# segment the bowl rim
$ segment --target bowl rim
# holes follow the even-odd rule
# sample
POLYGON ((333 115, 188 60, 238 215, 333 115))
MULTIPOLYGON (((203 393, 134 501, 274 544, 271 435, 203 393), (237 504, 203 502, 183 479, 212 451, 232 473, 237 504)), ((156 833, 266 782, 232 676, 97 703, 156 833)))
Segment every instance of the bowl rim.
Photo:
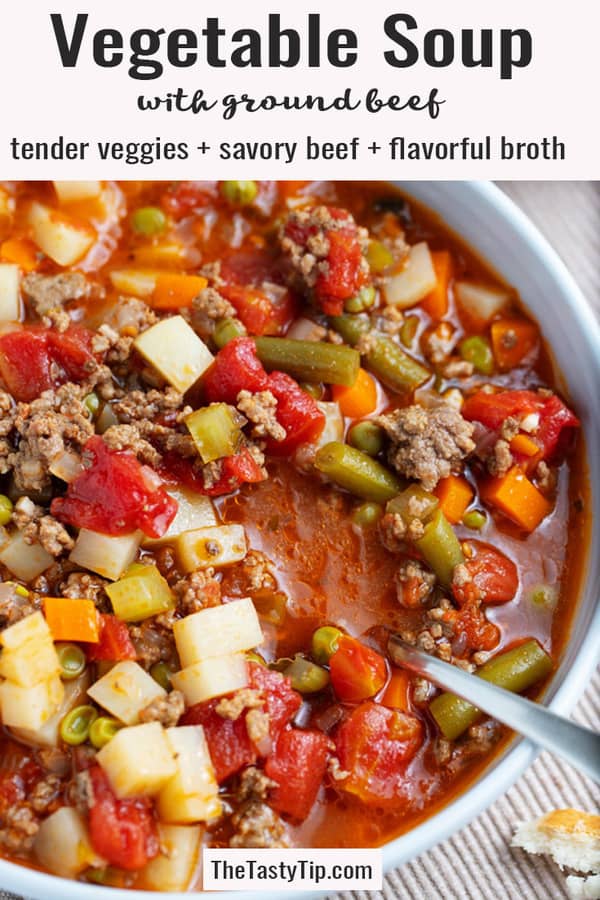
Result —
MULTIPOLYGON (((479 776, 466 791, 458 795, 439 811, 412 830, 382 846, 384 873, 417 857, 464 827, 509 789, 540 752, 529 740, 515 738, 498 759, 479 776)), ((596 373, 600 383, 600 325, 577 283, 556 251, 521 209, 495 183, 480 181, 437 181, 436 185, 458 185, 476 200, 493 207, 510 226, 515 237, 527 245, 558 286, 581 339, 588 344, 592 358, 596 359, 596 373)), ((146 900, 153 894, 149 891, 108 888, 98 885, 89 885, 34 870, 0 858, 0 885, 5 889, 41 900, 146 900)), ((597 638, 600 634, 600 603, 596 603, 585 638, 582 642, 576 659, 547 705, 555 713, 568 714, 580 697, 583 685, 592 674, 600 660, 600 649, 596 649, 597 638)), ((211 892, 210 896, 228 900, 243 896, 247 900, 263 900, 264 891, 211 892)), ((303 899, 324 897, 323 891, 304 891, 286 892, 286 896, 303 899)), ((168 900, 181 900, 192 895, 188 892, 168 892, 161 894, 168 900)), ((410 196, 412 186, 420 182, 395 182, 410 196)), ((598 539, 596 526, 590 540, 590 551, 598 539)))

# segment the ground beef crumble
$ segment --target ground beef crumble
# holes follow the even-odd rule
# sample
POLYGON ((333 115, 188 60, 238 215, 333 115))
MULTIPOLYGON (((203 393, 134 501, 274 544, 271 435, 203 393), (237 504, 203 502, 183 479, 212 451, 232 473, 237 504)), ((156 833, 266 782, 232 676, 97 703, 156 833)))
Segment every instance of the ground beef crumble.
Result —
POLYGON ((26 301, 36 314, 41 317, 45 315, 52 309, 62 306, 65 302, 94 296, 99 297, 103 293, 100 286, 88 280, 83 274, 75 272, 68 272, 47 276, 31 272, 22 279, 22 288, 26 301))
POLYGON ((235 833, 231 838, 229 844, 232 848, 285 848, 290 846, 290 842, 285 825, 279 816, 266 804, 258 800, 251 800, 240 808, 231 818, 231 822, 235 829, 235 833))
POLYGON ((263 692, 250 688, 242 688, 229 697, 222 698, 215 707, 215 711, 223 718, 236 721, 244 711, 262 707, 264 700, 263 692))
POLYGON ((194 572, 175 582, 172 587, 177 603, 177 610, 181 615, 186 616, 205 608, 220 605, 221 591, 220 583, 214 578, 214 569, 209 568, 194 572))
POLYGON ((46 514, 43 508, 37 505, 27 496, 21 496, 15 505, 12 517, 13 524, 20 530, 27 544, 39 543, 51 556, 58 557, 65 551, 71 550, 74 545, 74 540, 63 525, 51 515, 46 514))
POLYGON ((389 463, 403 476, 419 480, 426 491, 431 491, 441 478, 460 472, 464 458, 475 449, 475 444, 472 438, 474 427, 454 408, 446 404, 432 409, 427 409, 414 405, 379 416, 375 421, 384 429, 391 442, 388 451, 389 463))
POLYGON ((253 437, 258 439, 269 437, 276 441, 283 441, 286 436, 286 431, 278 422, 276 417, 277 405, 277 400, 270 390, 261 391, 253 394, 249 391, 241 390, 237 397, 237 408, 254 426, 251 433, 253 437))
POLYGON ((139 719, 141 723, 145 723, 157 721, 166 728, 172 727, 176 726, 185 708, 185 703, 183 694, 177 690, 173 690, 165 696, 167 697, 159 697, 154 700, 140 712, 139 719))

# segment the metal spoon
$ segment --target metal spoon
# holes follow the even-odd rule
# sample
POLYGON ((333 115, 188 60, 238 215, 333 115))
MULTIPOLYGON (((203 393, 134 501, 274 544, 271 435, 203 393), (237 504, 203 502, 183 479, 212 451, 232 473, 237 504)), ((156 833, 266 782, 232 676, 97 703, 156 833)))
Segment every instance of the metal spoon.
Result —
POLYGON ((484 712, 523 735, 540 747, 561 757, 575 768, 600 784, 600 735, 552 712, 540 705, 479 678, 407 644, 397 635, 391 635, 387 648, 394 663, 425 677, 439 687, 449 691, 468 701, 484 712))

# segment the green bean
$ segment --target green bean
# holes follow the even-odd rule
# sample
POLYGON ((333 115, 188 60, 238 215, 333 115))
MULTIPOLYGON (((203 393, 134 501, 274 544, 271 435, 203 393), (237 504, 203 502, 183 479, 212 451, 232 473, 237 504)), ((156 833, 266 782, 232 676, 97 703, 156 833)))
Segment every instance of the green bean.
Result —
MULTIPOLYGON (((549 674, 553 666, 551 659, 534 638, 512 649, 497 655, 478 670, 476 676, 512 692, 519 693, 534 685, 549 674)), ((468 702, 450 693, 443 693, 430 702, 430 710, 441 731, 448 740, 455 740, 482 715, 478 709, 468 702)))
POLYGON ((252 203, 258 194, 258 186, 256 181, 236 181, 232 180, 221 182, 220 190, 223 198, 233 205, 238 206, 244 206, 252 203))
POLYGON ((417 315, 412 315, 407 317, 402 325, 400 332, 400 340, 405 347, 410 348, 412 345, 416 336, 420 321, 417 315))
POLYGON ((120 722, 113 718, 103 716, 93 720, 89 733, 89 737, 90 741, 95 748, 99 750, 108 743, 123 726, 120 722))
POLYGON ((171 684, 171 677, 172 673, 170 668, 163 660, 152 665, 149 671, 151 676, 164 690, 169 691, 171 684))
POLYGON ((245 336, 247 333, 246 328, 240 320, 235 318, 226 318, 219 321, 216 325, 213 334, 213 339, 218 349, 222 349, 228 342, 238 337, 245 336))
POLYGON ((396 497, 389 501, 386 507, 386 513, 399 514, 407 523, 411 520, 416 518, 425 523, 430 520, 438 507, 439 503, 438 498, 414 483, 396 497))
POLYGON ((466 338, 459 343, 459 352, 462 359, 472 363, 476 371, 485 375, 492 375, 494 368, 494 356, 489 342, 482 336, 475 335, 466 338))
POLYGON ((338 648, 338 643, 342 633, 339 629, 332 626, 322 626, 313 633, 311 644, 311 653, 315 661, 322 665, 328 664, 330 658, 338 648))
POLYGON ((441 510, 437 509, 431 520, 425 527, 423 536, 415 541, 415 545, 422 554, 428 564, 434 572, 442 586, 449 587, 451 583, 454 569, 458 564, 464 563, 464 556, 460 544, 452 527, 441 510))
POLYGON ((62 679, 68 681, 76 678, 86 669, 86 656, 79 646, 73 644, 66 643, 62 644, 55 644, 61 670, 60 674, 62 679))
POLYGON ((368 366, 384 385, 397 392, 403 392, 413 390, 427 380, 432 373, 410 356, 395 342, 390 338, 371 330, 367 317, 342 315, 330 318, 330 323, 346 342, 353 345, 359 342, 362 335, 370 334, 365 355, 368 366))
POLYGON ((329 673, 323 668, 311 661, 297 654, 291 664, 284 670, 284 674, 291 679, 292 688, 303 694, 312 694, 324 689, 329 682, 329 673))
POLYGON ((374 422, 367 420, 353 424, 348 431, 347 440, 350 445, 373 457, 377 456, 383 448, 384 444, 384 432, 382 428, 374 422))
POLYGON ((12 516, 13 508, 13 503, 7 495, 0 494, 0 526, 4 526, 8 524, 12 516))
POLYGON ((364 287, 354 296, 345 301, 344 308, 345 311, 353 314, 362 312, 372 307, 375 301, 376 292, 372 284, 364 287))
POLYGON ((480 530, 485 526, 487 519, 485 513, 479 510, 472 510, 464 514, 462 521, 466 527, 475 530, 480 530))
POLYGON ((89 705, 83 705, 73 708, 62 720, 60 726, 60 735, 62 740, 67 744, 74 746, 84 743, 88 738, 91 726, 99 714, 94 707, 89 705))
POLYGON ((131 216, 131 225, 134 231, 142 235, 149 237, 155 236, 164 231, 167 221, 165 214, 159 207, 148 206, 137 209, 131 216))
POLYGON ((299 381, 345 385, 350 387, 355 383, 360 366, 360 356, 357 351, 347 346, 321 342, 272 337, 257 337, 255 341, 259 358, 267 369, 274 369, 288 373, 299 381))
POLYGON ((318 451, 315 458, 315 466, 334 483, 355 495, 369 501, 384 503, 400 492, 403 484, 396 476, 377 461, 361 451, 342 443, 334 441, 327 444, 318 451))
POLYGON ((100 400, 98 396, 95 392, 91 392, 84 397, 83 403, 91 419, 95 419, 97 417, 100 407, 100 400))
POLYGON ((366 502, 358 506, 353 512, 352 517, 353 523, 362 528, 366 528, 371 527, 376 524, 383 514, 383 510, 380 504, 370 502, 366 502))
POLYGON ((377 274, 384 272, 387 268, 393 264, 394 258, 392 253, 382 242, 375 240, 370 240, 368 247, 366 257, 372 271, 377 274))

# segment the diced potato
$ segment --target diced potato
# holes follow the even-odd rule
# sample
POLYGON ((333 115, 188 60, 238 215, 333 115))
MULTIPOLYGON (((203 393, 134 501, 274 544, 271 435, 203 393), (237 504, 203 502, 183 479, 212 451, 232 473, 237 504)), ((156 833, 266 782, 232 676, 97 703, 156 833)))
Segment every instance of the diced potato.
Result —
POLYGON ((177 390, 183 393, 189 389, 212 364, 214 357, 205 345, 182 316, 177 315, 163 319, 137 337, 134 344, 139 353, 177 390))
POLYGON ((106 591, 111 601, 115 615, 124 621, 131 622, 137 622, 166 611, 174 606, 174 597, 165 578, 161 574, 155 565, 134 564, 126 570, 121 579, 106 587, 106 591))
POLYGON ((100 181, 54 181, 53 183, 60 203, 71 203, 98 197, 102 191, 102 186, 100 181))
POLYGON ((20 319, 21 308, 19 284, 20 284, 20 275, 19 266, 11 263, 0 263, 0 322, 16 321, 20 319))
POLYGON ((142 299, 150 297, 154 291, 156 283, 157 274, 155 272, 142 269, 120 269, 111 271, 109 274, 110 279, 115 289, 124 294, 131 295, 142 299))
POLYGON ((0 706, 2 714, 2 721, 5 726, 33 730, 38 730, 51 718, 58 709, 63 699, 64 693, 64 685, 57 675, 45 681, 30 687, 22 687, 10 681, 4 681, 0 686, 0 706))
POLYGON ((59 876, 73 878, 89 867, 102 867, 107 864, 92 848, 86 824, 82 816, 75 808, 65 806, 50 815, 42 822, 36 835, 33 847, 36 858, 46 869, 59 876))
POLYGON ((41 611, 36 611, 10 626, 0 633, 0 642, 6 648, 14 649, 30 641, 36 640, 51 639, 51 633, 47 623, 41 611))
POLYGON ((247 544, 243 526, 235 524, 196 529, 181 534, 177 540, 176 547, 181 566, 186 573, 209 567, 221 567, 231 565, 243 559, 247 553, 247 544))
POLYGON ((151 722, 119 730, 116 734, 98 753, 96 759, 105 772, 116 795, 120 798, 140 796, 154 796, 176 774, 177 766, 163 728, 159 722, 151 722))
POLYGON ((166 696, 166 692, 140 665, 133 661, 126 660, 118 663, 106 674, 92 685, 87 693, 95 702, 121 721, 128 725, 133 725, 138 721, 139 713, 155 699, 166 696))
POLYGON ((458 303, 466 313, 480 325, 486 324, 508 303, 511 297, 509 292, 496 287, 464 281, 457 281, 454 285, 454 293, 458 303))
POLYGON ((8 679, 23 687, 29 687, 47 679, 60 672, 60 663, 53 643, 50 637, 28 641, 16 648, 3 650, 0 656, 0 677, 8 679))
POLYGON ((401 309, 413 306, 425 297, 435 288, 437 280, 430 252, 428 246, 424 241, 411 246, 402 268, 387 281, 383 287, 384 298, 387 304, 395 306, 401 309))
POLYGON ((168 892, 185 892, 189 887, 198 863, 201 839, 203 831, 199 826, 181 825, 158 825, 161 852, 146 865, 141 876, 144 888, 155 891, 168 892))
POLYGON ((171 679, 172 686, 183 693, 186 701, 189 706, 235 691, 246 686, 248 682, 247 664, 245 654, 232 654, 232 655, 213 657, 191 665, 174 674, 171 679))
POLYGON ((36 578, 54 563, 53 557, 38 543, 27 544, 22 533, 16 530, 0 548, 0 562, 4 565, 20 580, 27 582, 36 578))
POLYGON ((252 599, 243 598, 217 606, 207 608, 174 622, 173 633, 182 667, 186 667, 201 660, 226 654, 232 654, 252 649, 261 644, 263 640, 262 630, 252 599))
POLYGON ((71 561, 104 577, 113 581, 117 580, 134 561, 143 536, 141 531, 121 536, 110 536, 82 528, 79 532, 75 545, 69 557, 71 561))
POLYGON ((57 710, 39 729, 35 730, 16 728, 11 729, 15 736, 21 741, 32 746, 45 747, 57 747, 59 743, 59 728, 64 716, 74 708, 87 702, 86 694, 91 682, 91 673, 86 669, 78 678, 64 683, 64 694, 63 699, 57 710))
POLYGON ((163 788, 156 799, 159 818, 164 822, 186 824, 214 819, 221 814, 222 806, 218 793, 218 787, 213 766, 202 726, 183 726, 166 729, 166 736, 177 764, 177 772, 163 788))
POLYGON ((193 439, 203 463, 207 463, 223 457, 235 455, 242 437, 240 421, 244 421, 233 407, 225 403, 213 403, 208 406, 198 409, 186 417, 185 423, 193 439))
POLYGON ((95 240, 95 234, 91 227, 82 225, 71 220, 63 214, 35 202, 30 207, 28 220, 33 232, 33 239, 40 249, 55 262, 63 266, 73 265, 85 255, 95 240))
POLYGON ((210 498, 183 487, 168 488, 168 493, 177 501, 178 507, 176 515, 168 529, 160 539, 144 538, 143 547, 153 547, 171 543, 184 532, 201 528, 213 526, 219 524, 215 508, 210 498))

